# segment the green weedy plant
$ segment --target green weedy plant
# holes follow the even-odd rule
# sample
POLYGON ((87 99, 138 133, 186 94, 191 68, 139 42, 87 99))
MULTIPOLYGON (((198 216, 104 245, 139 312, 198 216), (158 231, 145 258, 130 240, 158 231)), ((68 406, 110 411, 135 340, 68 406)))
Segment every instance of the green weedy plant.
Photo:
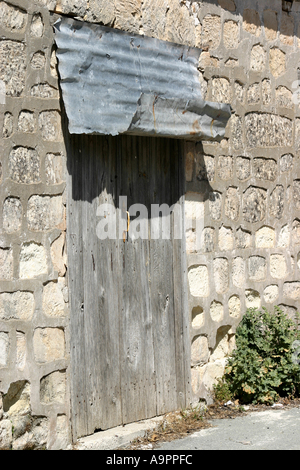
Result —
POLYGON ((293 360, 293 345, 295 341, 300 340, 300 334, 297 324, 286 316, 279 307, 275 307, 274 313, 270 313, 264 308, 260 311, 256 309, 248 309, 237 329, 236 336, 236 347, 231 358, 229 358, 223 379, 223 383, 234 398, 239 399, 240 403, 273 403, 280 397, 296 397, 300 395, 300 365, 293 360))

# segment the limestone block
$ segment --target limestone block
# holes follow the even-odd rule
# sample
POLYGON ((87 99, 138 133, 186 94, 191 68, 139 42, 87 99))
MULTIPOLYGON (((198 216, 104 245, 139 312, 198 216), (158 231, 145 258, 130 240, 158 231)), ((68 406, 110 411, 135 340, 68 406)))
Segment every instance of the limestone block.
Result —
POLYGON ((3 128, 3 132, 2 134, 4 138, 9 138, 13 133, 13 116, 10 112, 6 112, 4 116, 3 128))
POLYGON ((12 96, 17 97, 21 95, 25 86, 26 64, 26 47, 24 43, 11 40, 0 40, 0 79, 5 83, 6 89, 6 94, 12 96))
POLYGON ((63 180, 63 167, 62 156, 60 153, 54 154, 49 152, 46 156, 45 163, 46 183, 49 184, 58 184, 62 182, 63 180))
POLYGON ((272 248, 275 244, 275 231, 274 229, 270 227, 265 226, 257 230, 257 231, 255 235, 255 242, 256 248, 272 248))
POLYGON ((13 277, 13 253, 12 249, 8 248, 0 248, 0 280, 11 280, 13 277))
POLYGON ((46 141, 60 141, 62 138, 61 121, 61 117, 59 112, 54 110, 50 111, 44 111, 40 113, 39 118, 39 128, 42 134, 42 138, 46 141))
POLYGON ((215 248, 216 242, 216 240, 215 229, 209 227, 205 228, 204 227, 201 237, 201 246, 204 253, 206 253, 213 252, 215 248))
POLYGON ((243 198, 243 212, 244 218, 247 222, 254 223, 263 221, 265 217, 266 213, 266 205, 267 191, 263 189, 250 186, 245 192, 243 198))
POLYGON ((207 363, 209 359, 210 354, 208 346, 208 341, 207 337, 203 336, 198 336, 193 340, 191 348, 191 364, 192 366, 199 365, 203 365, 207 363))
POLYGON ((219 65, 219 59, 215 57, 211 56, 210 52, 206 51, 203 51, 200 56, 199 63, 199 68, 204 71, 207 67, 218 67, 219 65))
POLYGON ((241 303, 240 298, 236 295, 234 295, 230 297, 228 302, 229 314, 232 318, 239 318, 241 314, 241 303))
POLYGON ((286 45, 293 46, 294 42, 294 18, 287 13, 286 12, 282 12, 281 22, 280 33, 280 39, 282 43, 286 45))
POLYGON ((213 220, 220 220, 222 212, 222 194, 218 192, 214 191, 209 193, 209 207, 210 215, 213 220))
POLYGON ((209 362, 205 367, 205 370, 203 374, 202 380, 202 384, 207 390, 212 392, 213 390, 213 386, 218 382, 216 381, 224 375, 224 373, 226 364, 226 360, 217 360, 213 362, 209 362))
POLYGON ((281 219, 283 215, 284 211, 284 187, 281 185, 277 185, 275 189, 272 192, 270 196, 270 215, 271 215, 277 219, 281 219))
POLYGON ((215 102, 230 103, 231 101, 231 88, 229 80, 225 78, 213 78, 212 81, 211 87, 212 101, 215 102))
POLYGON ((262 45, 254 45, 251 51, 250 58, 250 70, 256 71, 257 72, 261 72, 265 70, 266 64, 266 52, 262 45))
POLYGON ((143 30, 146 36, 155 37, 159 39, 164 39, 165 34, 167 11, 169 7, 169 3, 168 0, 144 0, 142 7, 142 20, 143 30))
POLYGON ((189 269, 188 276, 189 284, 191 295, 195 297, 209 297, 209 281, 208 270, 207 266, 193 266, 189 269))
POLYGON ((275 181, 277 176, 277 164, 276 160, 271 159, 259 158, 255 158, 253 161, 253 174, 257 179, 269 181, 275 181))
POLYGON ((28 202, 27 217, 28 226, 30 230, 39 232, 52 230, 63 222, 63 211, 62 196, 41 196, 35 195, 30 198, 28 202))
POLYGON ((93 22, 102 23, 105 25, 112 26, 113 22, 115 18, 115 2, 108 2, 104 0, 89 0, 87 3, 87 0, 81 1, 71 2, 63 0, 62 3, 68 3, 73 9, 76 4, 76 8, 82 4, 82 9, 86 9, 84 19, 89 22, 93 22))
POLYGON ((26 363, 27 350, 26 345, 26 336, 23 332, 17 331, 16 334, 17 345, 16 354, 16 365, 19 370, 24 370, 26 363))
POLYGON ((287 265, 286 262, 285 257, 281 254, 274 254, 270 256, 270 272, 271 276, 275 279, 282 279, 286 277, 288 273, 287 265))
POLYGON ((31 61, 30 63, 32 68, 38 70, 38 69, 42 69, 45 65, 46 64, 46 60, 45 53, 41 51, 37 51, 39 52, 34 53, 31 59, 31 61))
POLYGON ((236 22, 231 20, 229 20, 224 22, 224 26, 223 39, 225 47, 229 49, 234 49, 238 47, 240 39, 240 28, 239 23, 236 22))
POLYGON ((265 10, 263 14, 264 24, 264 28, 266 39, 269 41, 275 40, 277 36, 278 26, 277 12, 275 11, 269 10, 265 10))
POLYGON ((169 2, 169 8, 167 12, 166 23, 165 35, 165 39, 169 41, 182 44, 193 47, 196 46, 196 28, 195 21, 194 17, 190 15, 188 8, 184 5, 182 5, 178 2, 169 2))
POLYGON ((209 155, 205 155, 200 158, 196 157, 196 171, 197 179, 200 181, 207 181, 211 182, 214 181, 215 177, 215 158, 209 155))
POLYGON ((0 1, 0 25, 8 30, 19 32, 25 29, 27 21, 27 15, 25 11, 17 7, 10 5, 3 1, 0 1))
POLYGON ((6 419, 1 421, 0 422, 0 450, 10 450, 12 446, 12 425, 10 421, 11 420, 6 419))
POLYGON ((222 294, 226 292, 229 286, 229 264, 227 259, 225 258, 217 258, 213 260, 213 265, 214 279, 216 292, 219 294, 222 294))
POLYGON ((285 282, 283 288, 283 295, 293 300, 299 300, 300 298, 300 282, 285 282))
POLYGON ((52 77, 58 79, 58 63, 56 55, 56 53, 55 49, 53 49, 51 54, 50 63, 50 70, 52 77))
POLYGON ((244 229, 240 228, 236 231, 236 247, 240 249, 243 249, 251 247, 251 233, 248 232, 243 230, 244 229))
POLYGON ((277 106, 279 106, 287 108, 293 108, 294 105, 292 100, 293 96, 292 92, 287 88, 283 86, 279 86, 276 90, 275 94, 276 96, 276 102, 277 106))
POLYGON ((32 37, 39 38, 43 36, 44 26, 42 16, 41 14, 35 14, 33 16, 30 28, 30 34, 32 37))
POLYGON ((141 0, 117 0, 113 3, 115 3, 115 18, 114 27, 122 30, 129 31, 133 33, 138 33, 139 31, 141 10, 141 4, 142 4, 141 0))
POLYGON ((245 292, 245 298, 246 308, 253 308, 260 309, 261 305, 261 299, 259 293, 256 291, 251 289, 247 289, 245 292))
POLYGON ((234 12, 236 10, 236 6, 234 1, 232 0, 218 0, 219 5, 224 9, 226 9, 232 12, 234 12))
POLYGON ((264 79, 262 82, 262 100, 264 105, 268 105, 271 103, 272 97, 272 92, 271 83, 269 79, 264 79))
POLYGON ((16 232, 20 229, 22 224, 23 210, 21 201, 17 198, 9 197, 4 201, 3 208, 3 227, 4 231, 8 233, 12 233, 16 232))
POLYGON ((194 307, 192 311, 192 327, 196 329, 199 328, 200 328, 204 325, 205 319, 203 308, 199 306, 195 307, 194 307))
POLYGON ((294 158, 292 154, 286 154, 282 156, 280 160, 280 169, 281 173, 287 172, 291 170, 293 168, 294 162, 294 158))
POLYGON ((280 247, 288 247, 290 243, 291 234, 288 225, 284 225, 280 231, 278 238, 277 246, 280 247))
POLYGON ((294 180, 293 183, 293 201, 297 210, 298 209, 300 208, 300 180, 294 180))
POLYGON ((286 54, 278 48, 274 47, 270 49, 269 64, 270 70, 274 77, 276 78, 282 75, 286 72, 286 54))
POLYGON ((258 256, 253 256, 249 258, 248 263, 249 277, 251 280, 258 281, 262 281, 266 278, 267 270, 267 266, 266 259, 262 257, 258 256))
POLYGON ((16 291, 18 292, 9 293, 5 292, 0 294, 0 320, 19 320, 28 321, 32 319, 34 313, 35 307, 35 303, 34 294, 30 292, 26 292, 16 291))
POLYGON ((33 112, 27 111, 26 112, 25 110, 20 112, 18 120, 18 131, 21 132, 28 133, 32 133, 35 131, 36 127, 36 121, 33 112))
POLYGON ((231 134, 232 144, 235 150, 239 149, 244 146, 243 145, 243 128, 242 119, 241 117, 233 114, 230 120, 231 124, 231 134))
POLYGON ((31 279, 36 277, 40 275, 47 274, 48 270, 47 257, 46 251, 44 247, 34 242, 29 242, 22 245, 20 253, 20 261, 19 265, 20 275, 20 279, 31 279))
POLYGON ((246 278, 245 277, 245 260, 241 257, 237 257, 233 259, 232 264, 232 277, 233 285, 239 288, 243 288, 245 285, 246 278))
POLYGON ((239 83, 241 82, 236 81, 234 85, 235 96, 240 102, 242 105, 244 102, 245 92, 243 84, 239 83))
POLYGON ((272 114, 262 113, 250 113, 245 116, 246 136, 249 147, 275 147, 292 146, 293 140, 293 125, 290 119, 272 114))
POLYGON ((197 193, 187 193, 186 195, 185 206, 185 216, 188 221, 190 221, 194 219, 203 219, 204 217, 204 204, 202 195, 197 193))
POLYGON ((64 404, 66 397, 66 375, 65 371, 56 371, 42 378, 40 384, 40 395, 41 403, 46 404, 50 404, 57 403, 64 404))
POLYGON ((39 83, 31 87, 30 93, 32 97, 44 99, 51 99, 58 98, 59 96, 58 90, 52 86, 47 83, 39 83))
POLYGON ((8 365, 8 361, 9 351, 10 345, 9 334, 4 332, 0 332, 0 368, 6 367, 8 365))
POLYGON ((38 328, 34 331, 33 342, 35 360, 40 363, 45 363, 61 359, 63 359, 65 355, 65 341, 64 330, 57 328, 38 328))
POLYGON ((231 228, 222 226, 219 231, 219 247, 220 251, 229 251, 233 249, 234 245, 234 239, 233 232, 231 228))
POLYGON ((50 254, 51 252, 51 258, 54 270, 57 271, 59 276, 64 276, 66 271, 67 257, 64 249, 65 245, 65 233, 63 232, 58 239, 56 239, 53 243, 52 242, 50 254))
POLYGON ((65 316, 65 304, 63 294, 57 282, 50 282, 44 286, 43 293, 43 310, 46 316, 51 317, 61 317, 65 316))
MULTIPOLYGON (((14 439, 13 443, 12 450, 46 450, 49 433, 49 422, 47 418, 39 417, 35 417, 30 424, 30 431, 23 433, 21 428, 20 430, 21 434, 16 440, 15 437, 15 431, 14 434, 14 439)), ((24 426, 24 430, 26 429, 24 426)))
POLYGON ((250 158, 242 157, 237 157, 236 162, 236 172, 237 178, 241 181, 245 181, 250 178, 251 174, 251 171, 250 158))
POLYGON ((216 15, 208 15, 204 17, 202 25, 202 44, 204 47, 208 47, 212 50, 216 49, 219 46, 221 38, 221 18, 216 15))
POLYGON ((238 220, 239 216, 240 208, 240 199, 238 191, 238 188, 230 187, 227 190, 225 200, 225 204, 224 208, 225 214, 230 220, 234 221, 238 220))
POLYGON ((62 450, 66 449, 70 441, 69 430, 69 422, 67 416, 63 415, 59 415, 61 416, 57 416, 56 429, 56 439, 54 447, 54 449, 62 449, 62 450))
POLYGON ((293 222, 292 227, 292 242, 295 246, 296 245, 300 244, 300 221, 297 219, 296 218, 293 222))
POLYGON ((231 179, 232 179, 233 175, 233 158, 230 156, 220 156, 218 160, 218 176, 224 181, 231 179))
POLYGON ((247 101, 249 105, 251 105, 258 104, 260 101, 260 85, 259 83, 255 83, 251 85, 250 85, 247 92, 247 101))
POLYGON ((3 398, 3 404, 4 410, 7 414, 10 419, 20 416, 24 416, 31 412, 31 401, 30 403, 31 388, 29 382, 25 380, 21 380, 11 384, 7 393, 3 398))
POLYGON ((224 316, 224 309, 223 304, 217 301, 213 301, 211 304, 210 309, 210 315, 213 321, 218 322, 222 320, 224 316))
POLYGON ((210 362, 214 362, 220 360, 224 360, 229 354, 229 337, 228 333, 229 327, 227 326, 223 326, 218 329, 216 337, 216 345, 212 353, 210 358, 210 362))
POLYGON ((271 286, 267 286, 264 291, 264 299, 266 303, 275 303, 279 296, 279 289, 277 285, 269 285, 271 286))
POLYGON ((22 183, 27 184, 38 183, 40 180, 40 161, 39 156, 36 150, 30 148, 24 147, 15 147, 12 151, 9 156, 9 175, 11 179, 17 183, 22 183))
POLYGON ((258 12, 256 10, 250 9, 245 9, 243 15, 243 29, 249 33, 250 33, 258 37, 260 36, 261 32, 261 24, 258 12))

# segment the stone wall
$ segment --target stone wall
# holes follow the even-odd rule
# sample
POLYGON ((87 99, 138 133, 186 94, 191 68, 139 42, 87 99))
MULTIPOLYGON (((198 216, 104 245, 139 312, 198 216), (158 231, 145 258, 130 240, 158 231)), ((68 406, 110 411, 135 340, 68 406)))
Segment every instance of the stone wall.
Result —
POLYGON ((69 413, 67 383, 68 351, 68 290, 66 280, 65 233, 66 229, 65 210, 65 154, 60 119, 60 106, 53 36, 49 11, 33 1, 21 0, 8 2, 0 1, 0 89, 5 91, 1 96, 0 132, 1 140, 0 167, 0 449, 21 449, 64 448, 69 441, 69 413))
POLYGON ((213 384, 222 374, 227 357, 234 348, 236 328, 246 308, 279 305, 293 318, 300 305, 300 270, 300 182, 299 151, 300 115, 297 97, 298 64, 300 57, 300 3, 294 2, 291 12, 285 11, 290 3, 279 0, 219 0, 197 1, 159 0, 11 0, 0 4, 0 94, 4 83, 6 92, 5 105, 0 95, 1 118, 0 194, 0 448, 63 448, 69 441, 69 381, 68 290, 66 278, 65 219, 65 154, 60 119, 60 108, 51 12, 57 12, 121 29, 179 43, 203 48, 199 64, 199 75, 204 97, 209 100, 230 103, 234 113, 221 143, 186 143, 186 203, 187 219, 193 222, 187 229, 188 270, 192 352, 191 360, 193 399, 205 398, 209 403, 213 384), (197 243, 197 216, 202 224, 200 249, 197 243))

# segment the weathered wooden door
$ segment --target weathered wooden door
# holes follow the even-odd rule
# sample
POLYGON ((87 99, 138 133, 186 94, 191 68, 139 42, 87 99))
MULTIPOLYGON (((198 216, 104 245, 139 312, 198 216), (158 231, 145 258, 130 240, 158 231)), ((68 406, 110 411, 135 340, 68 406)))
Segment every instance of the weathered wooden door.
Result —
MULTIPOLYGON (((174 239, 174 214, 170 214, 171 236, 167 239, 151 239, 151 204, 179 204, 183 209, 184 199, 184 168, 181 142, 171 139, 136 137, 69 136, 68 147, 68 232, 69 280, 71 311, 71 394, 73 439, 122 424, 148 418, 178 409, 188 404, 190 383, 189 325, 187 314, 186 270, 184 237, 174 239), (126 233, 115 239, 98 239, 97 230, 99 205, 113 202, 117 214, 122 218, 126 217, 126 211, 135 204, 143 204, 147 209, 148 239, 133 239, 126 233), (120 196, 127 197, 127 208, 120 207, 120 196)), ((135 218, 131 213, 131 225, 135 218)))

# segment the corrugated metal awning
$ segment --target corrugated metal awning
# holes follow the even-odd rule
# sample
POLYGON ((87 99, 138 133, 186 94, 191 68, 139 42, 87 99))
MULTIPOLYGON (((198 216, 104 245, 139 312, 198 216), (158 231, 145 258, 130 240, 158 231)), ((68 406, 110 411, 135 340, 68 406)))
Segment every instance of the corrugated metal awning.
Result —
POLYGON ((219 140, 224 136, 226 125, 231 115, 230 105, 203 101, 201 94, 201 87, 197 68, 201 50, 146 37, 126 33, 121 31, 68 18, 62 18, 54 24, 62 92, 69 123, 70 134, 91 134, 114 135, 124 134, 172 137, 201 140, 219 140))

